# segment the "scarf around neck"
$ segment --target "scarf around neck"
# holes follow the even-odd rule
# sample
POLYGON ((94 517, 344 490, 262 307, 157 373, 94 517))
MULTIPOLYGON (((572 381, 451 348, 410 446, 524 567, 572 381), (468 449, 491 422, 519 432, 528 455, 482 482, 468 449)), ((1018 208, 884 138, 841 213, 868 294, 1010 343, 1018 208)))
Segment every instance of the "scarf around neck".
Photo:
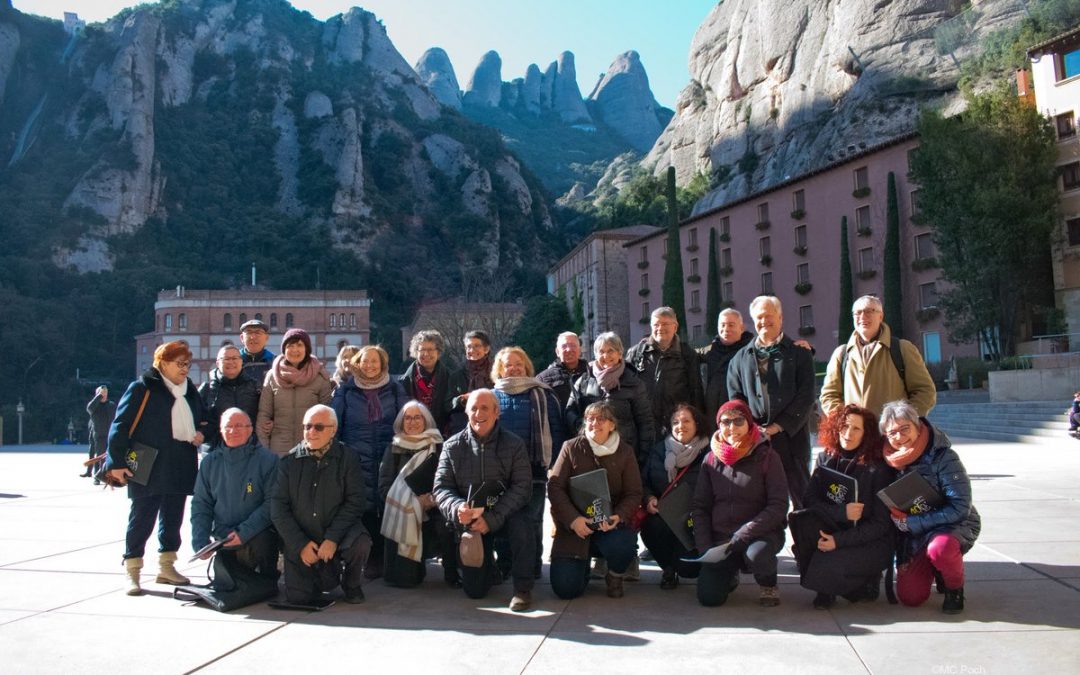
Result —
POLYGON ((698 457, 709 441, 708 436, 697 436, 691 440, 690 444, 684 444, 679 441, 669 434, 665 440, 665 451, 664 466, 669 481, 673 481, 679 470, 689 465, 698 457))
POLYGON ((536 449, 540 449, 541 457, 531 457, 533 463, 542 463, 545 468, 550 467, 552 452, 552 441, 550 430, 546 392, 549 388, 534 377, 509 377, 499 379, 494 386, 495 390, 510 396, 519 395, 528 391, 530 398, 530 436, 529 443, 530 455, 534 454, 536 449))
POLYGON ((287 362, 284 355, 278 355, 274 359, 271 369, 273 379, 278 386, 286 389, 305 386, 311 383, 322 369, 322 363, 315 356, 310 356, 304 367, 298 369, 287 362))
POLYGON ((174 398, 171 410, 171 416, 172 438, 181 441, 191 443, 195 436, 196 431, 192 411, 185 398, 188 386, 187 378, 182 384, 174 384, 162 375, 162 381, 174 398))
POLYGON ((380 375, 374 378, 367 378, 357 371, 353 376, 353 381, 356 387, 363 390, 379 389, 389 383, 389 372, 383 371, 380 375))
POLYGON ((491 355, 490 352, 481 359, 476 361, 465 360, 466 390, 470 392, 476 389, 493 387, 493 383, 490 377, 490 373, 492 365, 491 355))
POLYGON ((760 361, 768 361, 779 351, 780 345, 784 337, 784 333, 780 332, 775 340, 767 345, 762 342, 760 336, 755 337, 753 344, 756 358, 760 361))
POLYGON ((422 525, 426 515, 420 505, 419 498, 408 485, 406 478, 416 470, 436 449, 432 444, 428 449, 419 451, 409 458, 390 486, 384 506, 384 511, 380 530, 380 534, 397 544, 397 552, 400 556, 417 562, 421 562, 423 548, 422 525))
MULTIPOLYGON (((921 430, 915 442, 911 448, 907 450, 897 450, 893 449, 891 453, 885 454, 885 461, 893 468, 897 470, 902 470, 920 458, 926 450, 929 443, 929 437, 930 433, 928 424, 921 424, 921 430)), ((891 445, 887 446, 891 449, 891 445)))
POLYGON ((723 440, 719 431, 714 433, 710 441, 710 447, 718 459, 726 466, 732 466, 747 455, 754 446, 760 441, 761 433, 759 427, 749 420, 750 426, 750 431, 738 445, 731 445, 723 440))
POLYGON ((440 444, 445 440, 439 430, 435 428, 429 428, 417 435, 395 434, 392 440, 392 451, 395 453, 403 453, 406 451, 414 451, 423 449, 429 446, 440 444))
POLYGON ((610 392, 616 389, 619 385, 619 381, 625 369, 625 360, 620 359, 619 363, 607 368, 600 368, 598 361, 590 362, 589 367, 591 372, 596 378, 601 389, 606 392, 610 392))
POLYGON ((596 443, 586 435, 584 435, 596 457, 605 457, 614 454, 618 448, 620 442, 620 438, 617 431, 613 431, 603 443, 596 443))

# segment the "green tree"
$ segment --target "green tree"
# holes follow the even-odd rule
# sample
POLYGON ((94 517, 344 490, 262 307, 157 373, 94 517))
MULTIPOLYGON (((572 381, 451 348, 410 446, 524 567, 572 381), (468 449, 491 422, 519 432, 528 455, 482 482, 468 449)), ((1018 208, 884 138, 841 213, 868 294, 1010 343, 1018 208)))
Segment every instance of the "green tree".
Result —
POLYGON ((1046 304, 1053 291, 1050 273, 1050 235, 1055 222, 1058 199, 1055 138, 1051 123, 1004 87, 991 92, 967 96, 968 109, 956 117, 946 117, 934 110, 924 110, 917 125, 922 140, 911 161, 911 177, 921 186, 917 222, 931 226, 945 284, 937 289, 951 342, 965 342, 977 339, 994 359, 1015 353, 1016 330, 1036 306, 1046 304))
POLYGON ((667 187, 668 219, 667 226, 668 230, 665 272, 662 290, 663 304, 674 309, 678 319, 680 337, 685 340, 686 330, 683 272, 679 226, 678 207, 675 180, 675 167, 669 167, 667 173, 667 187))
POLYGON ((530 357, 537 369, 543 368, 554 348, 558 334, 568 329, 571 325, 571 318, 564 298, 548 294, 531 297, 526 306, 526 310, 513 336, 512 343, 522 347, 530 357))
POLYGON ((902 295, 900 251, 900 227, 895 174, 889 171, 887 185, 887 200, 886 231, 884 253, 884 289, 883 306, 884 314, 893 334, 899 338, 903 336, 902 295))
POLYGON ((853 293, 853 287, 848 238, 848 223, 846 215, 841 217, 840 248, 840 284, 838 338, 838 343, 843 344, 848 340, 854 330, 853 318, 851 313, 851 309, 854 302, 853 293))
POLYGON ((716 230, 710 227, 709 240, 706 298, 706 314, 705 318, 706 334, 716 326, 721 308, 719 271, 717 264, 717 245, 716 230))

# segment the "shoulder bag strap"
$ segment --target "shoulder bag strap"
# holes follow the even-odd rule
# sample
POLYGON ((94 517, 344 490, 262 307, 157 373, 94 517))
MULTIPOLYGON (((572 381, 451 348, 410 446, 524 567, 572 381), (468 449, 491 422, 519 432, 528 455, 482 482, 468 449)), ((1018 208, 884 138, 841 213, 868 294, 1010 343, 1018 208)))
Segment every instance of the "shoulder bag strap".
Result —
POLYGON ((683 477, 688 470, 692 465, 692 463, 684 467, 677 475, 668 485, 663 492, 660 497, 662 500, 673 489, 683 477))
POLYGON ((135 419, 132 425, 129 429, 129 438, 132 436, 142 416, 148 401, 149 393, 148 388, 145 392, 135 419))

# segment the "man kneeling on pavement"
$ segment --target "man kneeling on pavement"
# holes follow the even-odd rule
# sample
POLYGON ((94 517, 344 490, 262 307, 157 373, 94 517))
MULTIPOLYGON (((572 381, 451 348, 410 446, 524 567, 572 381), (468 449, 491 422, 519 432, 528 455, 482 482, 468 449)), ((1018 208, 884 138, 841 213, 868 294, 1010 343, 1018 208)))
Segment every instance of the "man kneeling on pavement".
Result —
POLYGON ((362 588, 363 568, 370 552, 372 540, 361 520, 366 504, 363 475, 357 456, 335 440, 338 422, 333 408, 320 404, 309 408, 303 419, 304 440, 279 461, 277 483, 271 502, 272 521, 283 541, 286 598, 291 604, 317 606, 328 604, 321 594, 341 585, 346 602, 356 604, 364 601, 362 588))

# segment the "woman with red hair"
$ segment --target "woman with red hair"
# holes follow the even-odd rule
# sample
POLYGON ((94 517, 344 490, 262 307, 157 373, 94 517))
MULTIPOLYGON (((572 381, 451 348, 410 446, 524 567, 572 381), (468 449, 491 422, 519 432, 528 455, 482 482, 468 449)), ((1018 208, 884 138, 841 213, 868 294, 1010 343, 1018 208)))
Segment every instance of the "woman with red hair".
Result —
POLYGON ((804 508, 791 514, 789 518, 794 550, 802 587, 818 592, 812 604, 819 610, 833 606, 837 594, 851 601, 874 600, 878 597, 882 572, 892 559, 894 535, 889 512, 876 496, 877 492, 890 484, 896 474, 884 463, 882 451, 884 441, 878 430, 878 419, 872 411, 850 404, 831 412, 819 425, 818 438, 824 449, 817 459, 815 471, 803 497, 804 508))

